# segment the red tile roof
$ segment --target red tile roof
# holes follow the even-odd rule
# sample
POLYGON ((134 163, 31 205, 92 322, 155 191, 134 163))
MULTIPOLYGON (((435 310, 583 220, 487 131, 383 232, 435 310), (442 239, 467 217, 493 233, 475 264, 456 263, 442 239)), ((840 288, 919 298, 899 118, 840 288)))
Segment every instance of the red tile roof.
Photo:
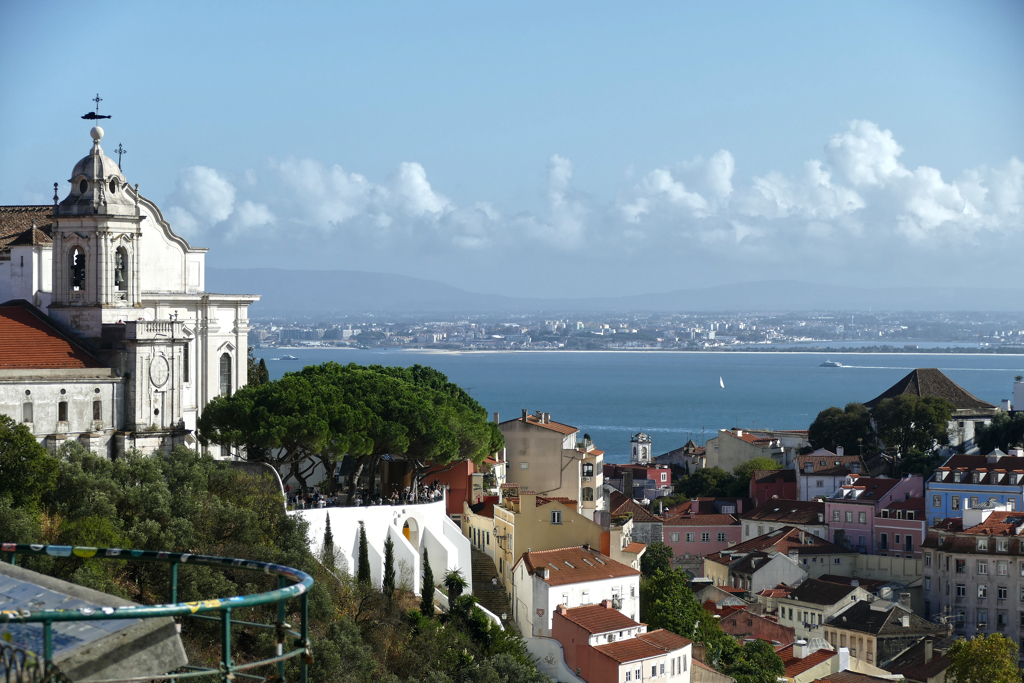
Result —
POLYGON ((665 654, 664 650, 643 640, 632 638, 611 643, 595 646, 595 650, 620 663, 625 663, 660 656, 665 654))
POLYGON ((824 524, 825 503, 812 501, 796 501, 777 499, 771 499, 738 516, 743 520, 766 521, 781 522, 789 524, 824 524))
POLYGON ((606 607, 600 604, 579 607, 556 612, 558 614, 592 634, 597 634, 634 628, 641 625, 612 607, 606 607))
POLYGON ((663 629, 656 630, 639 634, 636 637, 664 650, 668 652, 674 651, 685 647, 692 644, 693 641, 663 629))
POLYGON ((11 245, 30 244, 51 244, 52 206, 0 206, 0 252, 5 252, 11 245))
POLYGON ((10 302, 0 306, 0 338, 3 342, 0 346, 0 369, 54 369, 104 368, 108 367, 72 338, 62 333, 42 315, 27 303, 10 302))
MULTIPOLYGON (((576 427, 552 421, 544 422, 535 415, 527 415, 526 422, 528 425, 535 426, 547 429, 566 435, 574 434, 579 431, 576 427)), ((521 417, 501 424, 507 424, 511 422, 524 422, 521 417)))
POLYGON ((552 550, 525 552, 520 559, 526 566, 528 572, 534 576, 538 568, 548 568, 547 577, 543 579, 548 585, 556 586, 610 578, 639 576, 639 571, 616 561, 593 549, 586 549, 580 546, 552 550))
POLYGON ((775 652, 782 658, 785 669, 785 676, 792 678, 837 655, 837 652, 827 649, 818 650, 801 659, 795 658, 793 654, 793 646, 795 645, 791 644, 775 652))
POLYGON ((623 552, 633 554, 638 554, 645 550, 647 546, 643 543, 637 542, 630 542, 623 550, 623 552))
POLYGON ((697 514, 692 517, 688 514, 684 515, 679 515, 667 518, 664 522, 664 527, 681 526, 725 526, 740 525, 739 521, 735 516, 728 514, 697 514))
POLYGON ((740 543, 724 550, 709 555, 704 559, 727 565, 737 556, 759 551, 767 552, 773 550, 786 554, 791 550, 795 550, 801 554, 855 554, 855 551, 845 549, 830 542, 791 526, 784 526, 776 530, 740 543), (801 533, 805 542, 801 544, 801 533))

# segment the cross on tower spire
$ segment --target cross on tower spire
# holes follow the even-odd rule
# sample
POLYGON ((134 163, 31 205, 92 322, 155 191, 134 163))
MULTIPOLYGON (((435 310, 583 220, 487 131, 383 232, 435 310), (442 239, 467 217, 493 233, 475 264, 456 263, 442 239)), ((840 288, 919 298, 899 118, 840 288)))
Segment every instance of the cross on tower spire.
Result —
POLYGON ((99 104, 102 100, 102 97, 101 99, 98 93, 97 93, 96 97, 92 99, 96 104, 95 113, 98 114, 98 110, 99 104))
POLYGON ((118 167, 121 168, 121 158, 124 153, 127 153, 127 150, 124 150, 120 142, 116 150, 114 150, 118 155, 118 167))
POLYGON ((89 120, 104 119, 108 119, 112 117, 109 115, 99 115, 98 112, 99 103, 103 101, 97 92, 97 96, 91 100, 95 103, 95 111, 89 112, 85 115, 80 118, 89 120))

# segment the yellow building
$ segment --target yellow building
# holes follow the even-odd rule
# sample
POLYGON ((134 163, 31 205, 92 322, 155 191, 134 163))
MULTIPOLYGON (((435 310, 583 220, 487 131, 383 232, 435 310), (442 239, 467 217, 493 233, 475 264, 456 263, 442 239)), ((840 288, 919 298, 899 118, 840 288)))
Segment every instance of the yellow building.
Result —
POLYGON ((500 423, 499 428, 505 439, 506 466, 506 481, 513 482, 542 496, 571 499, 577 502, 577 510, 588 518, 593 519, 595 511, 608 509, 603 494, 603 451, 597 450, 586 434, 581 438, 577 428, 551 420, 550 413, 538 412, 531 416, 524 410, 521 418, 500 423))
POLYGON ((588 544, 595 547, 601 547, 603 528, 577 511, 577 501, 569 498, 555 498, 542 496, 513 483, 502 485, 502 503, 493 509, 493 540, 498 543, 493 553, 497 569, 506 590, 512 593, 512 567, 524 552, 548 550, 588 544))

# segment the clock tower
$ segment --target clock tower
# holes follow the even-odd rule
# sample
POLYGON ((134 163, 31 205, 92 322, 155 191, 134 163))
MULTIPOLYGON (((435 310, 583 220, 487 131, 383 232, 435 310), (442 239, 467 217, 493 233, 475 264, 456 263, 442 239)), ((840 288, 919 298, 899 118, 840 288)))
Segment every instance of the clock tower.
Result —
POLYGON ((650 436, 642 432, 631 436, 631 449, 630 464, 650 464, 652 461, 651 447, 652 447, 650 436))

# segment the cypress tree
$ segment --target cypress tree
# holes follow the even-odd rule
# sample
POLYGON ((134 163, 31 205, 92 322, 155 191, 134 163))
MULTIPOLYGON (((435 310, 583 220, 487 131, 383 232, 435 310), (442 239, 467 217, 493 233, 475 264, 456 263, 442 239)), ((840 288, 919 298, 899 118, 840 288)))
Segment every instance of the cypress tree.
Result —
POLYGON ((428 617, 434 617, 434 606, 433 602, 434 586, 433 576, 429 561, 428 550, 424 547, 422 557, 423 571, 422 569, 421 602, 420 609, 422 614, 428 617))
POLYGON ((370 584, 371 580, 371 576, 367 542, 366 533, 364 524, 360 521, 359 542, 359 551, 357 581, 361 584, 370 584))
POLYGON ((335 570, 335 560, 333 534, 331 528, 330 518, 328 513, 326 520, 326 525, 323 542, 322 563, 331 570, 335 570))
POLYGON ((382 591, 387 600, 391 601, 395 588, 394 551, 394 544, 389 534, 386 538, 384 546, 384 572, 382 584, 382 591))

